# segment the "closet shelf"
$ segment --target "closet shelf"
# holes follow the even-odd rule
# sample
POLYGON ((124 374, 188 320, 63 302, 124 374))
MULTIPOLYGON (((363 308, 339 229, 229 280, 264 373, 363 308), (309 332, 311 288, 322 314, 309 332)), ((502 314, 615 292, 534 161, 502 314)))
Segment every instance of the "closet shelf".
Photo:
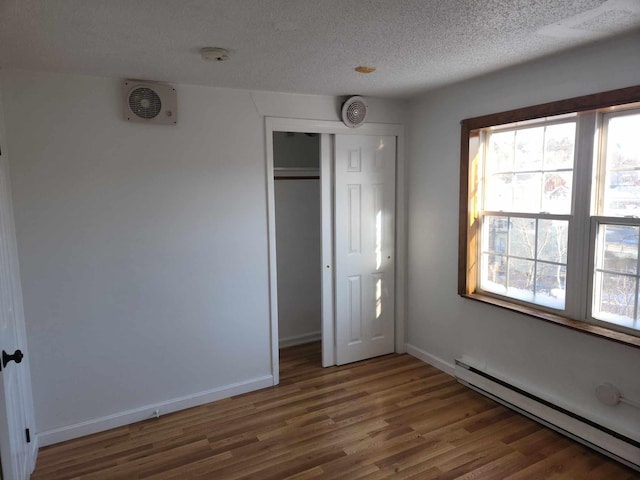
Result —
POLYGON ((319 168, 312 168, 290 167, 274 167, 274 179, 319 179, 319 175, 320 173, 319 168))

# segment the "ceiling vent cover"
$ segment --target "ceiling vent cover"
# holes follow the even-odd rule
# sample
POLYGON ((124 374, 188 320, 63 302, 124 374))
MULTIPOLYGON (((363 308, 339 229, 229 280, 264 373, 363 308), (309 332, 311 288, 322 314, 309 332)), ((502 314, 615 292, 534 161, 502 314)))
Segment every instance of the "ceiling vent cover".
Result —
POLYGON ((144 123, 165 124, 177 124, 177 96, 175 88, 168 85, 149 82, 141 82, 129 80, 123 81, 124 108, 125 120, 144 123))
POLYGON ((347 127, 354 128, 361 126, 365 120, 367 112, 367 105, 362 97, 358 96, 352 96, 343 103, 342 110, 342 121, 347 127))

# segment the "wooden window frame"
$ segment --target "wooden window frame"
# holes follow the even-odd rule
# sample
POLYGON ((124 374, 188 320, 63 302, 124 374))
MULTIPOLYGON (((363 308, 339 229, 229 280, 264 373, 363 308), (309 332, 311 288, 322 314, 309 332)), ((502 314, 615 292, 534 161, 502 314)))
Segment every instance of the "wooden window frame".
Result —
POLYGON ((481 147, 477 131, 491 127, 561 115, 599 110, 640 102, 640 85, 588 95, 466 119, 461 121, 461 151, 459 217, 458 291, 460 296, 489 304, 557 324, 569 328, 634 347, 640 348, 640 337, 603 326, 590 323, 584 320, 559 315, 529 304, 525 305, 506 299, 493 297, 476 291, 478 234, 480 234, 476 219, 471 216, 477 205, 475 195, 470 195, 471 175, 475 172, 471 167, 473 149, 481 147))

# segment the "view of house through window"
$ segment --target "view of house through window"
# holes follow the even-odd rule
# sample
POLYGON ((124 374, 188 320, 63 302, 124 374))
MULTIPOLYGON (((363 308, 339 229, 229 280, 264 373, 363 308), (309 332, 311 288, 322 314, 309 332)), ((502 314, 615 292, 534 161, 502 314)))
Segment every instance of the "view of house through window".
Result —
MULTIPOLYGON (((521 306, 640 335, 640 103, 618 103, 594 109, 549 115, 547 105, 544 110, 548 114, 537 118, 526 113, 528 118, 495 125, 490 123, 490 116, 463 121, 463 134, 469 143, 467 171, 463 160, 463 177, 468 179, 468 209, 464 218, 464 243, 461 247, 465 269, 460 288, 463 295, 479 294, 512 302, 515 310, 521 306), (480 126, 472 129, 475 120, 480 126)), ((499 119, 509 118, 509 112, 494 115, 499 119)))

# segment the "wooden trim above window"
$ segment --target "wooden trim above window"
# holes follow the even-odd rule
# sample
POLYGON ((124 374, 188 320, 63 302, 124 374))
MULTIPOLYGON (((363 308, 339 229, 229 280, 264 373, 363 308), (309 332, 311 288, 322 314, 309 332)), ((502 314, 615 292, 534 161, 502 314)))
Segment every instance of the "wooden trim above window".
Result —
POLYGON ((532 106, 461 120, 460 192, 459 197, 459 241, 458 264, 458 294, 466 298, 480 301, 555 323, 573 329, 635 347, 640 348, 640 337, 554 314, 528 306, 521 305, 476 292, 476 235, 478 230, 475 224, 477 219, 473 217, 476 206, 472 201, 470 189, 472 181, 477 182, 474 162, 477 152, 471 151, 474 136, 478 137, 478 130, 490 127, 560 115, 603 109, 640 102, 640 85, 532 106))
POLYGON ((640 101, 640 85, 620 89, 537 105, 462 120, 463 132, 465 128, 469 131, 477 129, 553 116, 599 109, 611 107, 640 101))

